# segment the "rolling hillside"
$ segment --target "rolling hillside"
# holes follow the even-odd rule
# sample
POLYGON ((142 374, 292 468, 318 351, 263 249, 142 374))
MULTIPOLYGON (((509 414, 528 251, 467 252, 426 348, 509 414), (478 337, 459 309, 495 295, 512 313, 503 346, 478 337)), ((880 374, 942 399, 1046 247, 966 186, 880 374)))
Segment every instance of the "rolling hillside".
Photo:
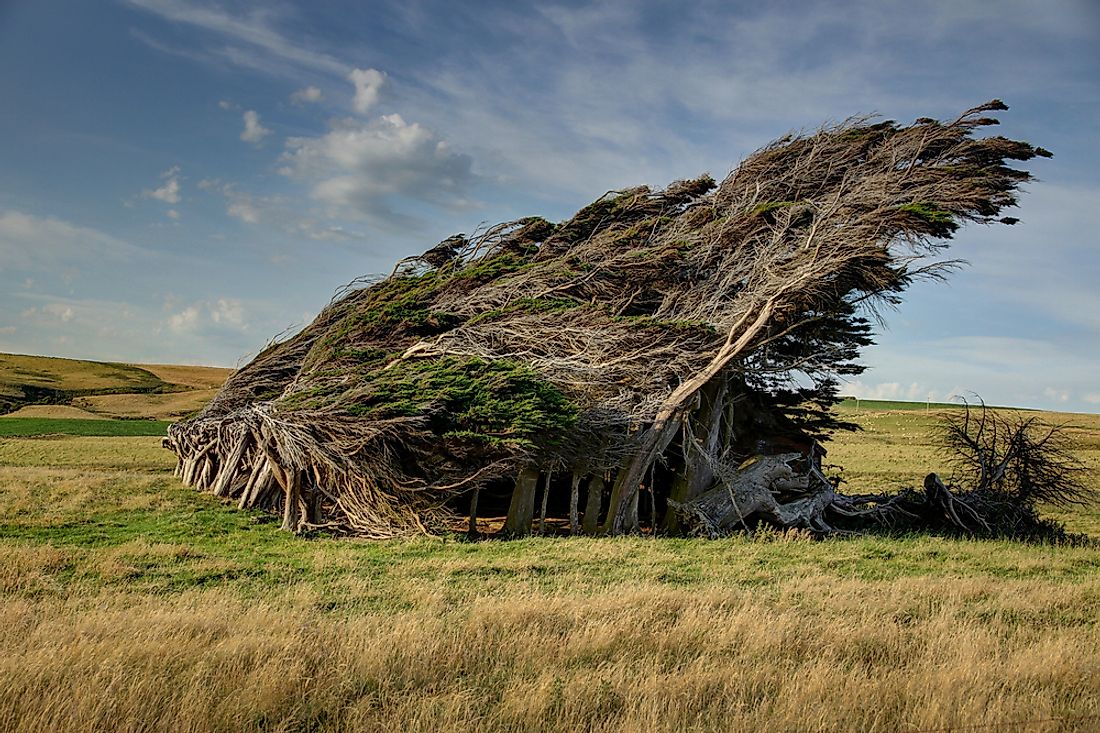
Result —
POLYGON ((0 354, 0 416, 9 419, 82 419, 175 420, 197 411, 210 400, 232 370, 205 366, 149 365, 122 364, 26 355, 0 354))

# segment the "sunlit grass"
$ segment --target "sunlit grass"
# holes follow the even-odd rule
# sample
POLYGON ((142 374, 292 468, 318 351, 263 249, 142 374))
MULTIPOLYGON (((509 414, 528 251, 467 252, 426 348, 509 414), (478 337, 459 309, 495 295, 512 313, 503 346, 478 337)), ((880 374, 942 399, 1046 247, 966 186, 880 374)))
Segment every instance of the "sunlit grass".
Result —
MULTIPOLYGON (((1100 708, 1100 545, 1058 546, 920 536, 811 539, 797 532, 720 540, 547 538, 469 543, 456 537, 382 542, 288 535, 269 516, 237 509, 184 487, 172 477, 173 456, 153 437, 54 437, 0 439, 0 728, 36 730, 396 730, 406 731, 643 730, 896 731, 1054 719, 1022 728, 1035 731, 1086 731, 1100 708)), ((871 431, 838 440, 829 453, 853 486, 912 485, 939 464, 927 432, 932 416, 911 413, 857 413, 871 431)), ((1084 420, 1075 437, 1082 457, 1096 466, 1100 421, 1084 420)), ((1062 513, 1069 524, 1100 537, 1095 509, 1062 513)))

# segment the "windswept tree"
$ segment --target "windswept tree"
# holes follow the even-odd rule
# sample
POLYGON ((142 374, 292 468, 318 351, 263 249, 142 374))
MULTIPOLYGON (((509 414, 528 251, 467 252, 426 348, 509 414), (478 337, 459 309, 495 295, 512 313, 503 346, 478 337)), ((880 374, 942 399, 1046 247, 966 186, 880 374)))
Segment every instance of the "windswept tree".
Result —
POLYGON ((719 184, 706 175, 658 191, 640 187, 605 195, 560 224, 533 217, 454 237, 398 265, 389 277, 355 283, 295 337, 270 346, 232 377, 201 415, 170 428, 167 443, 179 456, 178 471, 186 482, 248 506, 281 510, 288 531, 321 526, 374 537, 434 531, 480 513, 507 513, 506 533, 529 533, 536 515, 568 513, 573 530, 623 534, 645 525, 669 532, 718 532, 760 521, 827 532, 838 518, 862 511, 820 475, 821 442, 842 425, 831 411, 839 377, 860 373, 859 350, 871 342, 871 318, 921 277, 942 277, 952 264, 943 253, 958 227, 999 221, 1030 174, 1010 164, 1050 154, 1027 143, 974 133, 997 122, 986 113, 1007 108, 996 100, 947 123, 923 118, 908 126, 858 117, 807 135, 787 135, 749 157, 719 184))

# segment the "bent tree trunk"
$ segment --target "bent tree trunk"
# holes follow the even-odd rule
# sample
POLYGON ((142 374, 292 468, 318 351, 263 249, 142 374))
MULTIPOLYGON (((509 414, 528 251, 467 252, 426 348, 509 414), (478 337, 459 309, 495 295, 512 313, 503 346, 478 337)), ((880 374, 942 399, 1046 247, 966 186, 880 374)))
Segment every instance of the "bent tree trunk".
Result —
POLYGON ((747 350, 768 324, 777 302, 783 294, 801 282, 804 277, 792 279, 755 311, 749 309, 729 331, 725 342, 704 369, 687 379, 671 393, 659 410, 653 422, 641 437, 637 451, 620 472, 613 490, 607 523, 608 534, 622 534, 630 531, 631 524, 636 522, 636 510, 632 518, 630 506, 637 506, 633 499, 637 494, 640 482, 653 461, 668 447, 679 427, 679 418, 685 413, 690 402, 697 392, 718 375, 735 359, 747 350))
MULTIPOLYGON (((713 485, 715 474, 711 464, 715 456, 719 455, 721 436, 721 423, 727 409, 728 379, 716 378, 700 391, 700 407, 690 421, 685 421, 682 427, 682 437, 683 469, 672 482, 668 497, 670 501, 681 504, 694 498, 713 485)), ((666 511, 662 529, 669 534, 679 534, 681 530, 678 514, 674 511, 666 511)))

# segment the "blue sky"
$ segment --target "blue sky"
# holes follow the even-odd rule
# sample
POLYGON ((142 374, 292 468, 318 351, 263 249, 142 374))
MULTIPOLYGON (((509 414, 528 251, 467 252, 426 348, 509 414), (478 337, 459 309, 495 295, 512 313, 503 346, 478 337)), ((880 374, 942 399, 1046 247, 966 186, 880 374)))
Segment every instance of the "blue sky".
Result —
POLYGON ((844 390, 861 396, 920 400, 976 392, 992 403, 1094 412, 1100 410, 1100 143, 1100 5, 1086 0, 1033 2, 612 2, 595 5, 503 2, 206 2, 202 0, 9 0, 0 4, 0 335, 0 351, 131 361, 238 364, 278 333, 307 323, 341 285, 362 274, 389 272, 394 260, 479 225, 536 213, 559 220, 608 190, 644 183, 659 185, 706 171, 720 177, 750 152, 780 135, 867 112, 908 123, 920 116, 948 118, 996 96, 1010 104, 998 133, 1044 146, 1056 157, 1028 164, 1039 179, 1023 198, 1017 227, 968 227, 957 236, 953 254, 973 263, 948 283, 915 286, 864 359, 872 368, 844 390))

